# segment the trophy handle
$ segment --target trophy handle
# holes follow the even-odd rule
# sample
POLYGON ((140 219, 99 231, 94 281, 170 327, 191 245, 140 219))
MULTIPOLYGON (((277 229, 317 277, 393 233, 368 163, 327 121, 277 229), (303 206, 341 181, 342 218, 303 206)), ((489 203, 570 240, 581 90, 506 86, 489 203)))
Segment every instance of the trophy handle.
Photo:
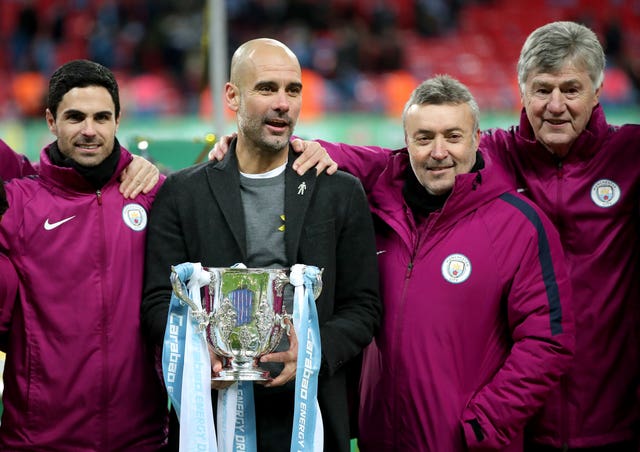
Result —
POLYGON ((171 266, 171 273, 170 278, 174 294, 182 301, 186 303, 191 309, 195 311, 199 310, 195 304, 187 295, 183 289, 183 285, 176 270, 174 266, 171 266))
POLYGON ((282 273, 278 273, 275 277, 274 279, 274 283, 275 293, 278 297, 282 297, 284 288, 289 282, 289 278, 286 274, 282 273))
POLYGON ((313 296, 314 294, 314 299, 317 300, 321 293, 323 287, 322 276, 324 269, 323 267, 322 269, 320 269, 316 276, 316 284, 314 285, 313 296))
POLYGON ((182 282, 180 279, 178 274, 175 270, 174 266, 171 266, 171 272, 170 279, 174 294, 191 308, 191 315, 197 322, 200 330, 204 330, 209 323, 210 319, 207 313, 193 302, 184 291, 182 282))
POLYGON ((284 332, 287 336, 291 336, 291 333, 290 333, 293 322, 293 316, 288 313, 287 312, 285 308, 283 306, 283 312, 280 316, 279 314, 280 325, 284 332))

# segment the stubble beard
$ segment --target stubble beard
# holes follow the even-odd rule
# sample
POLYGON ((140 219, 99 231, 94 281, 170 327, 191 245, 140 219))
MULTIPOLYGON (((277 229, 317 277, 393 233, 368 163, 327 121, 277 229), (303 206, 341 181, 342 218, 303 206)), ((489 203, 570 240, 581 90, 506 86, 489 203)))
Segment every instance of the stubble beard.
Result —
POLYGON ((292 134, 291 130, 280 136, 269 135, 264 129, 264 123, 261 118, 259 119, 239 120, 239 129, 247 139, 255 145, 257 149, 266 153, 273 154, 277 154, 287 147, 292 134))

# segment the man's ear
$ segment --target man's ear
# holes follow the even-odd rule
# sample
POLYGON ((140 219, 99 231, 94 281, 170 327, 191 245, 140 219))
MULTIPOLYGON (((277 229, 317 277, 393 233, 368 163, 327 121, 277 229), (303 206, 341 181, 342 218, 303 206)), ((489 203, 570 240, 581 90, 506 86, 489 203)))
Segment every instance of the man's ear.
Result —
POLYGON ((237 112, 239 108, 239 90, 237 86, 229 82, 225 83, 225 98, 228 108, 233 111, 237 112))
POLYGON ((604 80, 600 85, 595 91, 595 101, 593 106, 595 107, 599 102, 600 95, 602 94, 603 90, 604 80))
POLYGON ((475 145, 475 149, 476 151, 480 148, 479 147, 481 140, 482 134, 480 129, 478 128, 475 133, 475 141, 474 139, 475 145))
POLYGON ((55 123, 55 119, 52 113, 48 107, 45 112, 45 117, 47 124, 48 127, 50 131, 53 135, 57 136, 57 128, 55 123))

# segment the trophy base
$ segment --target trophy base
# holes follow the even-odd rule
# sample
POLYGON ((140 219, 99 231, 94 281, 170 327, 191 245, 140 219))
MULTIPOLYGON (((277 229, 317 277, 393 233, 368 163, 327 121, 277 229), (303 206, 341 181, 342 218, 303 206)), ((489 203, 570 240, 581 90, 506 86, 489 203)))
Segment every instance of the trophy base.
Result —
POLYGON ((218 373, 218 376, 211 378, 211 381, 268 381, 272 379, 268 371, 258 368, 245 369, 241 368, 239 369, 224 369, 218 373))

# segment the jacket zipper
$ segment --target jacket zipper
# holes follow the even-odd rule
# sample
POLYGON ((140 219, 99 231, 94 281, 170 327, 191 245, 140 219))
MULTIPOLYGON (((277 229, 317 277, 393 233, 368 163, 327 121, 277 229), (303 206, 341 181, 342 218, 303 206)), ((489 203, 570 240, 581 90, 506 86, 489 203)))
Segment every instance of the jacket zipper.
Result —
POLYGON ((419 250, 420 244, 420 234, 417 227, 416 230, 416 237, 410 257, 410 259, 406 269, 405 282, 408 283, 408 280, 411 278, 414 266, 415 259, 419 250))
MULTIPOLYGON (((568 450, 569 412, 568 404, 566 395, 568 390, 568 381, 566 376, 562 376, 560 386, 561 395, 560 402, 560 431, 561 449, 564 451, 568 450)), ((560 207, 562 203, 563 169, 563 163, 560 159, 557 164, 557 191, 556 204, 554 207, 556 214, 556 224, 558 231, 561 236, 563 235, 564 224, 562 220, 562 213, 560 207)))
POLYGON ((556 219, 556 223, 560 233, 560 226, 563 226, 561 214, 562 214, 561 209, 558 207, 561 206, 562 192, 563 168, 563 164, 561 160, 557 164, 557 170, 556 174, 557 178, 557 191, 556 204, 554 208, 556 219))
MULTIPOLYGON (((102 355, 103 359, 102 366, 102 379, 104 383, 108 382, 108 370, 109 366, 108 347, 108 316, 106 300, 106 296, 107 288, 105 287, 106 281, 102 278, 101 309, 101 322, 102 326, 101 343, 102 355)), ((104 264, 106 260, 106 238, 104 218, 104 210, 101 208, 103 204, 102 192, 99 188, 96 192, 97 202, 99 209, 98 213, 100 220, 96 223, 98 224, 101 247, 101 255, 98 261, 104 264)), ((105 383, 101 389, 102 393, 101 396, 102 412, 104 417, 101 422, 102 426, 102 435, 101 442, 107 449, 109 444, 109 426, 107 410, 109 398, 108 390, 105 383)))
MULTIPOLYGON (((405 303, 406 303, 408 286, 412 273, 416 251, 413 249, 410 259, 405 272, 405 279, 403 287, 402 299, 402 305, 399 310, 400 312, 396 318, 395 331, 392 350, 395 350, 397 346, 396 341, 400 340, 402 333, 401 325, 403 321, 403 315, 405 303)), ((392 419, 392 425, 398 425, 398 417, 400 398, 394 395, 392 399, 393 408, 391 413, 392 419)), ((394 387, 398 387, 400 386, 397 382, 398 374, 396 370, 394 369, 392 378, 394 387)), ((400 435, 404 434, 401 432, 396 432, 396 434, 400 435)), ((394 451, 397 450, 394 445, 394 451)))
MULTIPOLYGON (((396 319, 395 328, 396 332, 394 336, 398 341, 402 334, 400 326, 402 323, 402 317, 406 300, 409 281, 411 279, 414 266, 414 262, 419 248, 419 237, 416 237, 405 272, 405 278, 402 297, 402 305, 400 308, 400 313, 396 319)), ((392 425, 397 425, 397 414, 399 410, 400 397, 392 397, 393 408, 391 413, 392 419, 392 425)), ((397 374, 394 370, 393 377, 394 384, 397 388, 397 374)), ((396 344, 394 339, 393 347, 392 350, 395 350, 396 344)), ((399 435, 402 435, 402 432, 395 432, 399 435)))

